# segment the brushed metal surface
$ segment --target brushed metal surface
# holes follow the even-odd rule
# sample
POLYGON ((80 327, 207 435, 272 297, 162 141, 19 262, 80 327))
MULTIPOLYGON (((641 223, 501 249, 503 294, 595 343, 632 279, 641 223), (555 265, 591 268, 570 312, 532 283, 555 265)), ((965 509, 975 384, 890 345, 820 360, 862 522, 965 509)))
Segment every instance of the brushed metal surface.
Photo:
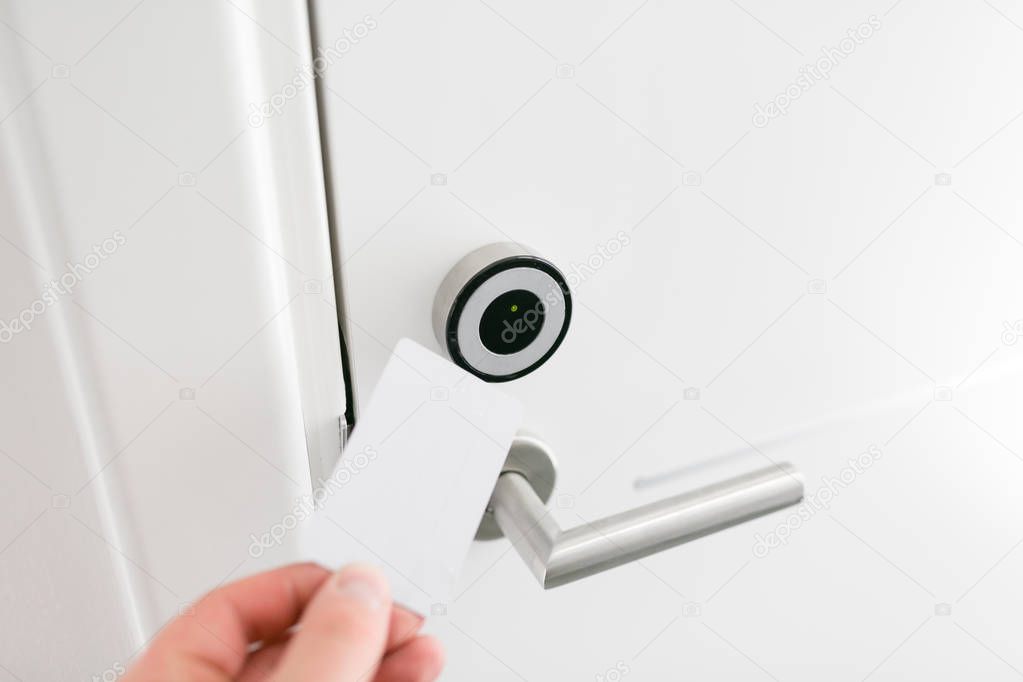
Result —
POLYGON ((555 521, 527 475, 508 469, 498 479, 491 503, 494 519, 545 589, 568 583, 796 504, 802 501, 804 492, 803 478, 790 464, 785 463, 751 472, 564 530, 555 521))

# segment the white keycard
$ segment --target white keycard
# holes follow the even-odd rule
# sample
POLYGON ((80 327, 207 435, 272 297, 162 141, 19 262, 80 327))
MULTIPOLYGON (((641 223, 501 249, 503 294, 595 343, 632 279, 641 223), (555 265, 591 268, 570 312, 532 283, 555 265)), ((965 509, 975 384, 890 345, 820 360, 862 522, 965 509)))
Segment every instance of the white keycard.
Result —
POLYGON ((432 605, 449 603, 462 564, 522 418, 521 404, 504 393, 412 341, 404 339, 398 343, 367 405, 359 416, 352 435, 331 478, 317 483, 319 509, 302 529, 301 551, 305 558, 335 569, 355 561, 377 564, 389 577, 395 601, 421 614, 429 614, 432 605))

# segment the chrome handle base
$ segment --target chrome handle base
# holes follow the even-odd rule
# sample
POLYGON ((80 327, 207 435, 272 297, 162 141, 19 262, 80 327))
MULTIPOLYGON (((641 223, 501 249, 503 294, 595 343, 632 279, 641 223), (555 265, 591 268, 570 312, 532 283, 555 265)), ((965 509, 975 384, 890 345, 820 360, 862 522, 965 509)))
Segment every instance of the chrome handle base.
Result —
POLYGON ((744 522, 800 502, 805 494, 802 478, 789 463, 772 466, 569 529, 563 530, 549 514, 545 504, 553 489, 553 460, 544 470, 539 453, 546 453, 542 442, 531 438, 526 442, 517 440, 496 486, 478 538, 494 536, 483 532, 490 520, 511 542, 545 589, 562 585, 744 522))

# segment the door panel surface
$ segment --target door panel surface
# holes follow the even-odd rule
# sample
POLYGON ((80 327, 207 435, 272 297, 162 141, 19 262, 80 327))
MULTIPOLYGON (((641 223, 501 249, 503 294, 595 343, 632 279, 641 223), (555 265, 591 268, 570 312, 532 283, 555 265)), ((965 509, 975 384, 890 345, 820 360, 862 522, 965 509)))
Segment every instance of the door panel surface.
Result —
POLYGON ((571 280, 576 306, 567 340, 547 366, 505 386, 527 406, 526 429, 550 442, 561 464, 552 513, 565 525, 575 525, 773 461, 792 460, 807 476, 806 504, 546 593, 504 540, 474 545, 460 593, 430 624, 450 649, 447 679, 650 679, 1004 679, 1023 668, 1019 590, 1023 432, 1018 420, 1023 239, 1019 197, 1023 99, 1023 15, 1008 2, 575 2, 313 3, 318 45, 344 47, 343 58, 323 75, 321 101, 329 151, 356 393, 365 400, 398 338, 407 336, 439 350, 430 325, 434 292, 451 266, 472 249, 494 241, 521 241, 559 265, 571 280))
POLYGON ((315 101, 311 89, 293 97, 273 120, 253 121, 251 108, 278 94, 310 52, 308 19, 304 2, 137 1, 133 2, 0 2, 0 321, 0 498, 4 515, 0 525, 0 680, 115 679, 170 617, 186 612, 203 591, 281 560, 253 542, 285 516, 340 451, 339 419, 345 411, 315 101))

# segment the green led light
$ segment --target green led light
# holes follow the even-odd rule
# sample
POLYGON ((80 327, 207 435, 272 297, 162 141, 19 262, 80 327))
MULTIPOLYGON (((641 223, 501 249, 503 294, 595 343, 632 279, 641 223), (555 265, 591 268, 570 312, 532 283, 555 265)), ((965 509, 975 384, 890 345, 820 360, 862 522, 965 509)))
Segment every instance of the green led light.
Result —
POLYGON ((513 312, 513 313, 518 311, 519 307, 517 304, 513 304, 511 307, 511 312, 513 312))

